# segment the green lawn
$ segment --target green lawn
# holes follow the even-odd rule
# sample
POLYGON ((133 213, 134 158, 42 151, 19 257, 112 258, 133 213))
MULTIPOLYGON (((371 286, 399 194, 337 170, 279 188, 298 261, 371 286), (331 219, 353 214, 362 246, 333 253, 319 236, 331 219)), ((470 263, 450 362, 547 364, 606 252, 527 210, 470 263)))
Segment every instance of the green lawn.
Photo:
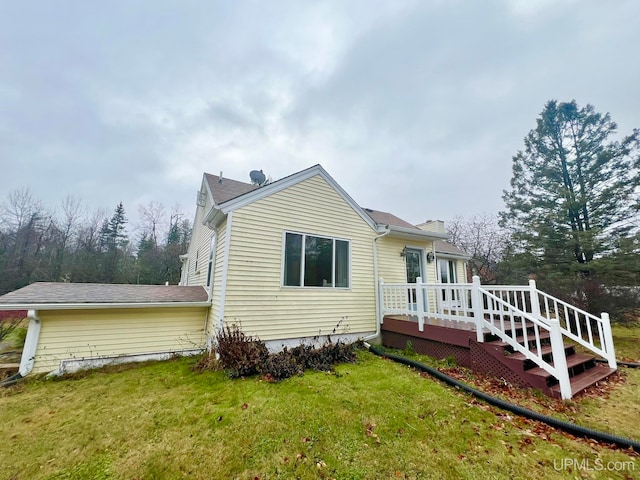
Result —
POLYGON ((184 359, 89 373, 72 379, 27 381, 15 388, 0 390, 1 423, 0 478, 14 479, 187 478, 227 479, 310 478, 365 479, 412 478, 506 478, 639 478, 640 459, 634 455, 570 437, 487 406, 403 366, 360 351, 357 364, 339 366, 336 374, 310 373, 278 383, 269 383, 256 378, 231 381, 221 373, 193 373, 190 368, 194 360, 184 359), (568 461, 583 462, 584 469, 562 469, 568 461), (615 470, 599 472, 598 465, 609 466, 615 470))
POLYGON ((640 322, 631 326, 612 325, 612 332, 613 333, 616 358, 625 361, 640 363, 640 322))
MULTIPOLYGON (((640 368, 631 368, 619 367, 617 374, 578 395, 568 402, 552 398, 530 388, 519 388, 508 385, 499 379, 492 376, 484 376, 446 361, 438 361, 427 356, 409 353, 411 357, 435 368, 494 396, 546 415, 594 429, 640 441, 640 368)), ((616 347, 616 356, 631 361, 640 361, 640 327, 613 326, 614 343, 616 347)), ((395 353, 408 354, 395 351, 395 353)))

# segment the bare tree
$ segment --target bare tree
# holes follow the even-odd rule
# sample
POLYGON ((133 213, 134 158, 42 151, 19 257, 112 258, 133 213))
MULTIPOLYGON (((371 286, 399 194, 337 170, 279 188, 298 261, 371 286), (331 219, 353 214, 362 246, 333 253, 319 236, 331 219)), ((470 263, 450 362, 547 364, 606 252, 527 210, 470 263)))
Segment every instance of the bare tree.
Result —
POLYGON ((498 266, 509 243, 509 236, 498 224, 497 216, 486 213, 482 213, 466 218, 459 216, 445 223, 452 243, 467 252, 471 257, 468 264, 472 274, 480 276, 482 283, 496 283, 499 279, 498 266))
POLYGON ((154 201, 150 201, 145 205, 141 205, 137 208, 141 218, 141 227, 144 235, 151 241, 154 248, 158 248, 158 238, 162 236, 162 230, 164 230, 165 210, 162 203, 154 201))
POLYGON ((58 281, 69 276, 69 268, 65 269, 65 262, 72 250, 73 237, 77 236, 79 227, 85 212, 80 199, 68 195, 62 202, 60 208, 61 212, 61 218, 55 218, 52 231, 54 252, 53 254, 51 275, 53 280, 58 281))
POLYGON ((161 203, 152 201, 140 208, 142 235, 136 246, 129 241, 123 204, 119 204, 110 218, 103 210, 89 215, 78 198, 67 196, 55 210, 50 211, 25 188, 14 190, 0 205, 0 295, 37 281, 104 282, 116 282, 175 283, 179 281, 181 263, 178 256, 186 252, 192 227, 177 204, 168 215, 161 203))
POLYGON ((87 216, 85 214, 78 224, 77 232, 70 255, 74 258, 70 267, 68 279, 73 282, 94 282, 99 280, 99 255, 100 229, 107 212, 103 210, 98 210, 87 216))
POLYGON ((21 188, 10 193, 6 202, 0 208, 0 217, 2 226, 2 249, 0 253, 0 269, 3 273, 0 279, 0 292, 9 291, 27 284, 34 280, 42 278, 42 270, 49 244, 52 221, 52 217, 44 208, 40 201, 36 200, 27 188, 21 188))
POLYGON ((15 190, 9 193, 7 200, 0 207, 0 218, 3 226, 7 229, 14 231, 20 230, 27 223, 36 216, 40 216, 44 210, 41 202, 33 197, 32 193, 28 188, 24 187, 15 190))

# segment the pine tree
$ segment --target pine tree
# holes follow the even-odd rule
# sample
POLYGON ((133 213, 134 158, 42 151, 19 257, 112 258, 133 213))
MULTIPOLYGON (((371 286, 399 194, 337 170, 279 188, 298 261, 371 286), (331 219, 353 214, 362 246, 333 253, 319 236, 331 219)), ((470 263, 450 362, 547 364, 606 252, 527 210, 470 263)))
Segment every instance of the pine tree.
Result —
POLYGON ((535 274, 541 287, 555 295, 570 301, 595 314, 606 310, 621 319, 624 309, 639 302, 631 290, 620 287, 637 276, 637 261, 631 262, 637 249, 637 242, 632 240, 637 233, 637 197, 640 180, 638 173, 640 131, 636 130, 628 136, 616 141, 616 125, 607 114, 599 114, 590 104, 581 109, 574 100, 568 103, 549 101, 539 116, 536 127, 525 137, 525 148, 513 157, 513 173, 510 191, 504 191, 506 210, 500 213, 501 225, 508 228, 512 235, 511 250, 499 267, 510 281, 521 282, 526 274, 535 274))
POLYGON ((120 281, 125 282, 129 281, 129 274, 125 260, 127 260, 127 254, 126 250, 129 243, 126 227, 127 220, 122 201, 117 206, 110 220, 104 219, 100 233, 100 244, 102 252, 101 274, 101 281, 108 283, 112 283, 120 281))
POLYGON ((590 104, 581 109, 575 101, 560 103, 554 100, 548 102, 537 120, 537 126, 525 137, 525 148, 513 157, 513 173, 510 191, 505 191, 503 197, 507 210, 501 213, 501 224, 510 229, 521 253, 526 252, 540 265, 552 266, 567 271, 577 270, 586 275, 590 273, 589 264, 594 258, 613 252, 620 239, 628 235, 633 226, 629 220, 636 214, 634 196, 639 184, 637 168, 637 147, 640 134, 638 130, 620 141, 613 140, 617 127, 608 114, 601 115, 590 104))

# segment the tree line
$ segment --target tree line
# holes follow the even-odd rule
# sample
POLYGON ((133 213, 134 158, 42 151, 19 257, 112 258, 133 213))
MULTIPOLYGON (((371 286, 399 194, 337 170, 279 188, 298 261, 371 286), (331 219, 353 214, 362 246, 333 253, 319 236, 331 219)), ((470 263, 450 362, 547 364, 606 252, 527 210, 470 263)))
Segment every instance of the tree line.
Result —
MULTIPOLYGON (((510 188, 502 193, 506 208, 496 216, 487 214, 456 218, 447 223, 452 242, 471 254, 470 273, 479 274, 484 284, 521 284, 533 277, 545 291, 595 313, 603 311, 623 315, 640 306, 640 131, 636 129, 627 136, 620 135, 610 115, 597 112, 592 105, 581 107, 574 101, 564 102, 548 101, 536 121, 536 126, 524 138, 524 148, 513 155, 510 188)), ((187 251, 192 226, 176 208, 168 217, 162 204, 153 202, 139 208, 140 218, 139 234, 133 243, 129 237, 124 206, 121 202, 110 216, 100 213, 87 214, 80 201, 68 197, 55 211, 48 211, 26 188, 12 192, 0 207, 0 294, 40 281, 160 284, 179 282, 181 263, 178 256, 187 251)))
POLYGON ((468 265, 474 274, 479 274, 483 282, 496 284, 523 283, 530 278, 536 279, 540 288, 596 314, 605 311, 635 319, 640 300, 640 133, 638 129, 626 136, 621 136, 609 114, 600 114, 591 104, 581 108, 576 101, 562 102, 552 100, 547 103, 536 121, 536 127, 525 137, 524 148, 513 155, 511 187, 502 193, 506 208, 496 216, 482 215, 454 219, 448 226, 453 243, 465 249, 472 257, 468 265))
POLYGON ((173 284, 179 283, 181 266, 179 255, 186 253, 191 233, 191 223, 177 207, 167 214, 162 204, 154 202, 139 207, 140 221, 137 227, 139 234, 132 241, 128 229, 128 221, 123 203, 119 203, 110 216, 99 210, 90 214, 79 199, 68 197, 55 209, 48 209, 27 189, 14 190, 0 206, 0 295, 38 281, 67 282, 162 284, 166 282, 173 284))

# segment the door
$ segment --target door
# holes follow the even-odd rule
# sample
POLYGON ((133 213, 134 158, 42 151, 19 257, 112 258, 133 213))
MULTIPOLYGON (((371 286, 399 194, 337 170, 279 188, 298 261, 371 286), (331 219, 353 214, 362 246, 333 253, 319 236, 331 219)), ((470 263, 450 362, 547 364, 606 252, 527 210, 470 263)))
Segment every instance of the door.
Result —
MULTIPOLYGON (((440 281, 442 284, 457 283, 456 262, 453 260, 440 259, 442 260, 438 260, 440 277, 440 281)), ((457 290, 449 289, 443 289, 442 294, 442 300, 444 308, 448 310, 454 309, 460 307, 460 298, 457 290)))
MULTIPOLYGON (((422 262, 422 251, 418 249, 405 248, 405 259, 407 279, 407 283, 416 283, 417 277, 422 277, 424 282, 424 274, 422 262)), ((409 289, 409 296, 408 300, 410 309, 417 310, 416 303, 416 293, 415 289, 409 289)))

